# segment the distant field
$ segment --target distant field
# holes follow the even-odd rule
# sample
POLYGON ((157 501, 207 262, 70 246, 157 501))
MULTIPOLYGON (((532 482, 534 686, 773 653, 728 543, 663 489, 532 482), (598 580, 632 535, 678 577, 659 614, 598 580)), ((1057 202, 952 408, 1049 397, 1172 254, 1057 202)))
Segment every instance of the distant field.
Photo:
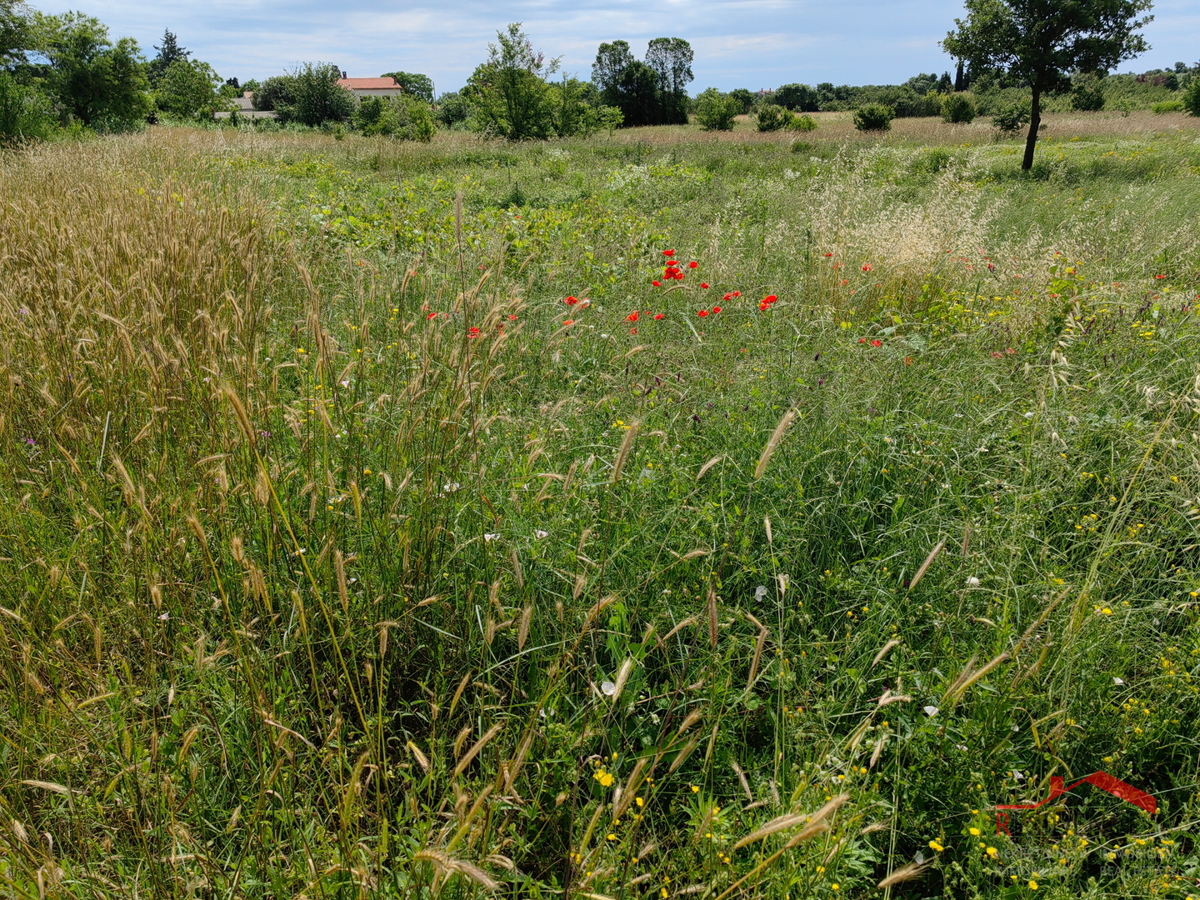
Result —
POLYGON ((350 136, 172 129, 0 155, 0 757, 0 897, 511 897, 515 898, 1200 897, 1200 363, 1200 119, 1140 113, 1050 114, 1033 172, 1020 173, 1020 141, 994 141, 990 125, 897 119, 886 136, 859 135, 847 114, 818 114, 811 134, 634 129, 584 140, 514 146, 443 132, 429 146, 350 136), (1030 803, 1100 770, 1154 796, 1155 815, 1089 785, 996 829, 996 804, 1030 803))

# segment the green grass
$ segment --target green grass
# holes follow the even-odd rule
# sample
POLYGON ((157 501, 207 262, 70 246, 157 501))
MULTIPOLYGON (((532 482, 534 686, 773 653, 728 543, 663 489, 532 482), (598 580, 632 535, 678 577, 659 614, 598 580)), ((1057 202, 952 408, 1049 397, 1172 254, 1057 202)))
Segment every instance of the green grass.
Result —
POLYGON ((176 131, 36 149, 1 159, 0 290, 0 698, 0 894, 57 897, 652 897, 1184 897, 1197 891, 1200 457, 1197 453, 1200 159, 1194 129, 1049 140, 1026 176, 1015 144, 834 139, 710 140, 680 128, 549 145, 508 146, 451 135, 417 148, 371 139, 176 131), (1101 769, 1155 795, 1155 817, 1090 787, 1020 819, 1015 838, 995 834, 994 805, 1045 798, 1052 775, 1073 781, 1101 769), (877 883, 917 859, 929 865, 881 892, 877 883), (669 249, 687 276, 660 286, 669 249))

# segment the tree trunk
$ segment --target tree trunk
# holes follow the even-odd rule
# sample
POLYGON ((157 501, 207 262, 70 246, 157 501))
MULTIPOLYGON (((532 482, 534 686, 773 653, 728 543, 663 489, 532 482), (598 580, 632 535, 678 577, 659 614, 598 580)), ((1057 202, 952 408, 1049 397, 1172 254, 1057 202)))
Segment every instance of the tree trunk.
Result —
POLYGON ((1041 123, 1040 108, 1040 89, 1035 86, 1032 92, 1032 99, 1030 123, 1022 166, 1023 170, 1028 171, 1032 169, 1037 138, 1041 123))

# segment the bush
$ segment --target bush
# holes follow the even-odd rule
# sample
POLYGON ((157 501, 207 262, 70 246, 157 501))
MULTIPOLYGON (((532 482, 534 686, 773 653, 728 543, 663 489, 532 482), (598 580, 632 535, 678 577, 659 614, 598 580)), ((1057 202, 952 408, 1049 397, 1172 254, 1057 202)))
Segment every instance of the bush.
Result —
POLYGON ((1001 136, 1011 136, 1020 132, 1022 128, 1028 124, 1031 117, 1031 104, 1029 100, 1022 99, 1014 101, 1010 101, 998 107, 993 114, 992 123, 1001 136))
POLYGON ((969 124, 976 118, 977 114, 975 103, 968 95, 961 93, 951 93, 943 96, 940 105, 940 109, 942 120, 947 123, 958 124, 969 124))
POLYGON ((762 132, 772 132, 791 127, 795 118, 793 113, 782 106, 774 104, 766 104, 759 108, 757 115, 757 131, 762 132))
POLYGON ((1185 110, 1185 106, 1183 100, 1171 100, 1153 103, 1150 108, 1153 113, 1158 114, 1162 114, 1174 112, 1181 112, 1185 110))
POLYGON ((1193 78, 1191 81, 1180 102, 1188 113, 1193 116, 1200 117, 1200 78, 1193 78))
POLYGON ((435 114, 438 122, 447 128, 463 125, 467 122, 471 114, 470 99, 460 92, 449 92, 442 95, 438 100, 435 114))
POLYGON ((809 132, 817 130, 818 124, 812 116, 803 113, 803 115, 795 116, 792 121, 788 126, 789 130, 801 132, 809 132))
POLYGON ((708 131, 733 131, 734 119, 739 114, 740 106, 735 98, 731 98, 714 88, 709 88, 701 93, 696 99, 695 116, 702 129, 708 131))
POLYGON ((429 105, 414 97, 404 95, 390 98, 373 97, 363 100, 354 112, 353 125, 368 136, 387 136, 402 140, 431 141, 436 129, 429 105))
POLYGON ((1099 111, 1105 109, 1104 76, 1096 74, 1086 73, 1075 76, 1071 93, 1071 108, 1076 111, 1099 111))
POLYGON ((355 99, 353 94, 337 83, 340 77, 340 70, 334 65, 309 63, 288 75, 292 81, 291 103, 277 104, 275 108, 282 122, 294 122, 312 127, 329 122, 335 123, 349 121, 355 110, 355 99))
POLYGON ((0 147, 35 140, 45 140, 53 134, 56 125, 49 100, 40 91, 18 84, 8 73, 0 72, 0 147))
POLYGON ((873 103, 862 107, 854 112, 853 120, 856 128, 860 131, 885 131, 890 129, 892 119, 895 117, 895 111, 893 107, 877 103, 873 103))

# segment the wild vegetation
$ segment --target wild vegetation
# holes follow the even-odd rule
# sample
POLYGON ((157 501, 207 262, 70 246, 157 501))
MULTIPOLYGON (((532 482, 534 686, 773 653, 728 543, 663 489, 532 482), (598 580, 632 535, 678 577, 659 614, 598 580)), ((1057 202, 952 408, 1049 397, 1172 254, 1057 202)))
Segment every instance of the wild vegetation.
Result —
POLYGON ((1022 174, 1020 145, 994 141, 990 124, 897 119, 888 133, 855 132, 848 113, 816 113, 812 134, 668 127, 517 146, 441 132, 427 145, 372 137, 177 129, 28 148, 0 157, 0 724, 0 894, 16 897, 1079 897, 1195 896, 1200 642, 1198 375, 1200 133, 1183 114, 1050 115, 1037 161, 1022 174), (995 805, 1044 799, 1054 776, 1072 781, 1101 769, 1154 795, 1155 816, 1093 788, 1014 816, 1013 835, 996 833, 995 805))

